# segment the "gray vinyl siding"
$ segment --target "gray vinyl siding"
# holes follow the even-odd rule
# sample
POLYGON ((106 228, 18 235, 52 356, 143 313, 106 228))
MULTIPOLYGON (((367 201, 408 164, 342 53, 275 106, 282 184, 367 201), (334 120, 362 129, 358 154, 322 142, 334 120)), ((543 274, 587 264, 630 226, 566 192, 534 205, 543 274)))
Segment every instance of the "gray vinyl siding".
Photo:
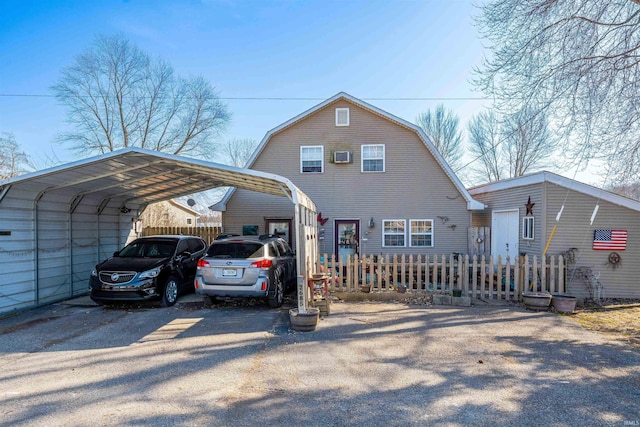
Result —
MULTIPOLYGON (((576 256, 576 267, 584 266, 591 267, 594 273, 600 274, 599 280, 604 286, 605 296, 624 298, 640 298, 640 264, 637 259, 640 252, 640 212, 609 203, 587 194, 576 192, 555 184, 547 183, 546 190, 548 203, 547 216, 547 228, 550 232, 554 224, 558 224, 548 252, 549 254, 557 254, 574 247, 578 249, 576 256), (628 231, 628 238, 626 250, 618 251, 622 261, 615 270, 608 262, 608 256, 612 251, 592 250, 593 234, 595 229, 623 229, 628 231), (600 207, 592 226, 590 221, 596 202, 600 207), (565 207, 559 222, 554 221, 566 197, 565 207)), ((570 270, 568 281, 568 290, 573 296, 588 297, 587 288, 583 282, 572 276, 570 270)))
MULTIPOLYGON (((330 218, 324 226, 325 240, 320 242, 320 252, 334 252, 334 219, 360 219, 360 253, 370 254, 385 253, 419 253, 440 254, 454 252, 465 252, 467 247, 467 229, 471 224, 471 216, 466 206, 466 202, 451 180, 429 152, 416 133, 383 117, 344 100, 340 100, 316 112, 272 136, 251 168, 287 177, 314 201, 323 218, 330 218), (409 247, 409 234, 407 230, 406 247, 382 248, 384 219, 405 219, 408 227, 410 219, 430 219, 434 221, 434 248, 409 247), (385 144, 385 172, 361 172, 361 147, 365 144, 385 144), (300 146, 324 146, 324 173, 300 173, 300 146), (350 126, 335 127, 335 108, 350 108, 350 126), (334 150, 347 150, 352 152, 352 164, 335 164, 330 161, 334 150), (370 229, 366 225, 372 216, 376 225, 370 229)), ((243 224, 259 225, 262 233, 266 217, 293 217, 293 212, 285 200, 237 190, 227 204, 227 212, 223 214, 224 233, 237 233, 243 224)))
POLYGON ((517 209, 519 212, 519 248, 521 253, 540 256, 543 252, 546 241, 548 235, 545 231, 545 224, 543 186, 538 184, 519 187, 511 189, 474 195, 473 198, 486 204, 488 213, 478 214, 474 214, 474 226, 491 226, 492 211, 517 209), (532 211, 534 218, 534 240, 522 239, 522 223, 523 219, 526 215, 526 204, 530 196, 534 205, 532 211))
MULTIPOLYGON (((547 255, 559 255, 573 248, 577 248, 575 265, 569 267, 567 281, 567 293, 579 297, 589 297, 588 290, 584 282, 572 274, 572 267, 590 267, 604 285, 605 296, 621 298, 640 298, 640 265, 637 261, 640 250, 640 212, 601 200, 597 196, 583 193, 545 181, 541 183, 473 195, 475 199, 484 203, 493 211, 498 210, 516 208, 520 210, 520 236, 522 232, 522 218, 526 211, 525 205, 529 196, 534 203, 533 212, 535 219, 535 239, 529 246, 526 240, 520 239, 520 251, 528 254, 541 256, 555 225, 557 225, 547 251, 547 255), (593 235, 595 229, 623 229, 628 231, 627 249, 619 252, 622 260, 621 265, 614 269, 608 262, 608 257, 611 251, 597 251, 592 249, 593 235), (600 208, 592 226, 589 221, 597 202, 600 208), (564 204, 564 208, 559 223, 555 219, 564 204)), ((478 215, 474 217, 474 225, 483 226, 491 226, 490 216, 478 215)))

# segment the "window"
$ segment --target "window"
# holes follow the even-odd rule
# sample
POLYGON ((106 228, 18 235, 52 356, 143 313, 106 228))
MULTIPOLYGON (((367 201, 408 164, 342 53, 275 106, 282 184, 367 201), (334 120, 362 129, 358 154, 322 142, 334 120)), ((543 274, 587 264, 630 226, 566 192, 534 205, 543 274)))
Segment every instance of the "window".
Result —
POLYGON ((257 236, 258 234, 259 227, 256 225, 243 225, 242 228, 242 236, 251 235, 257 236))
POLYGON ((383 247, 405 247, 405 236, 406 220, 383 220, 383 247))
POLYGON ((349 126, 350 124, 350 119, 349 108, 336 108, 336 126, 349 126))
POLYGON ((534 217, 532 216, 528 216, 523 218, 523 221, 522 238, 528 240, 533 240, 534 238, 534 217))
POLYGON ((181 254, 184 252, 189 250, 189 245, 187 240, 185 239, 179 241, 178 246, 176 252, 177 254, 181 254))
POLYGON ((195 238, 190 238, 192 239, 188 239, 188 241, 189 251, 193 254, 205 249, 205 243, 203 240, 195 238))
POLYGON ((301 173, 323 173, 324 147, 322 146, 303 146, 300 151, 301 167, 301 173))
POLYGON ((270 257, 276 257, 280 256, 278 249, 274 242, 272 242, 268 244, 268 252, 270 257))
POLYGON ((191 225, 192 224, 192 220, 191 218, 187 218, 187 225, 191 225))
POLYGON ((410 220, 410 247, 433 247, 433 220, 410 220))
POLYGON ((361 156, 362 160, 361 171, 364 172, 385 172, 385 144, 378 144, 376 145, 363 145, 361 148, 361 156))

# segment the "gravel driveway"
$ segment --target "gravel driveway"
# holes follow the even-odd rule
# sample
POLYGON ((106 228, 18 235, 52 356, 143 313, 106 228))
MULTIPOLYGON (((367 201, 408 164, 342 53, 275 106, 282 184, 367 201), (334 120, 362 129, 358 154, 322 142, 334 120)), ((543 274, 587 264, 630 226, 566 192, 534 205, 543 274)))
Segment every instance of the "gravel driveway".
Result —
POLYGON ((110 309, 70 302, 44 307, 0 320, 0 425, 59 426, 115 425, 204 426, 304 425, 308 426, 541 425, 640 425, 640 350, 606 339, 555 314, 530 312, 513 305, 474 306, 467 308, 412 306, 396 303, 333 303, 331 315, 321 321, 315 332, 305 333, 290 331, 287 307, 275 311, 261 304, 207 308, 192 304, 179 304, 172 308, 110 309))

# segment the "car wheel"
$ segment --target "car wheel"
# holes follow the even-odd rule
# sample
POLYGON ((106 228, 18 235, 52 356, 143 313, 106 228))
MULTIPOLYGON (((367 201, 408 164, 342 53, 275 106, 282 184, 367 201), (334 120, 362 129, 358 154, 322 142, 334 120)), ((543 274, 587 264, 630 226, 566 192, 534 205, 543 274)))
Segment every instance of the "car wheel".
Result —
POLYGON ((175 277, 171 276, 166 280, 163 290, 161 301, 161 306, 166 307, 172 306, 176 303, 178 294, 178 282, 175 277))
POLYGON ((282 306, 283 302, 283 296, 284 292, 283 285, 280 275, 275 278, 275 286, 274 295, 268 297, 268 303, 271 308, 278 308, 282 306))

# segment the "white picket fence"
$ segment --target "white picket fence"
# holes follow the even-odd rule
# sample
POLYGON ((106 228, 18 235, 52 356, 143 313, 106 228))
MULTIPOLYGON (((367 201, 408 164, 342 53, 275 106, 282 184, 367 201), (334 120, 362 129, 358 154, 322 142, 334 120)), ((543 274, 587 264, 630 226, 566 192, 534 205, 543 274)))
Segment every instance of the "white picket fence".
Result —
POLYGON ((403 286, 409 291, 422 291, 438 293, 452 293, 456 289, 460 290, 462 295, 474 298, 489 299, 519 300, 523 291, 546 291, 552 293, 566 293, 566 265, 562 256, 549 256, 543 258, 524 256, 514 260, 481 256, 455 255, 355 255, 337 259, 334 255, 323 254, 317 259, 315 268, 307 271, 325 272, 330 276, 330 290, 334 292, 352 292, 359 291, 364 287, 368 287, 370 292, 383 292, 394 291, 403 286))

